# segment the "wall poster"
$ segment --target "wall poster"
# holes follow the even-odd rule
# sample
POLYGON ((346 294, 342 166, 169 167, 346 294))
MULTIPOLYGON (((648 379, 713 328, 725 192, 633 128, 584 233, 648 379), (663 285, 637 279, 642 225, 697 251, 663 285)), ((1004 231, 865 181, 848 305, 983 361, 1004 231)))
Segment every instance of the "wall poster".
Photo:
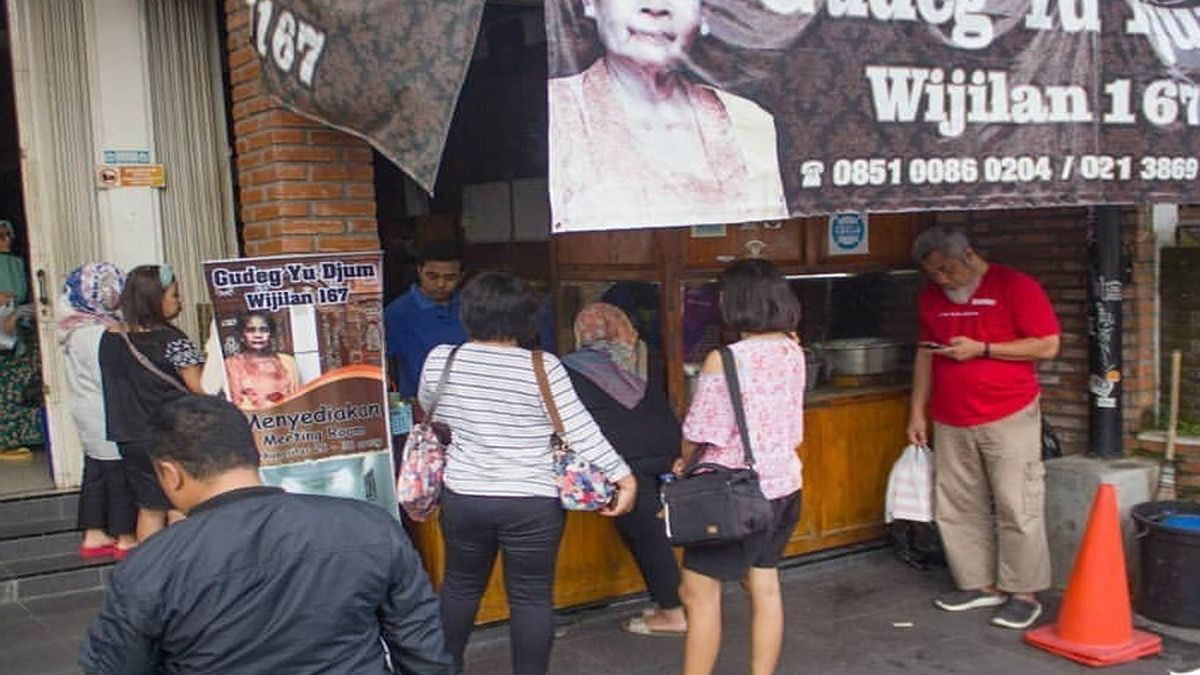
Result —
POLYGON ((382 313, 382 253, 375 252, 230 259, 205 262, 205 273, 225 365, 227 397, 247 415, 261 459, 261 474, 265 482, 291 491, 357 498, 375 503, 396 515, 387 400, 383 370, 384 344, 382 313))
POLYGON ((1152 202, 1189 203, 1200 197, 1200 0, 655 0, 546 0, 549 120, 549 184, 553 232, 760 221, 836 213, 985 209, 1152 202))

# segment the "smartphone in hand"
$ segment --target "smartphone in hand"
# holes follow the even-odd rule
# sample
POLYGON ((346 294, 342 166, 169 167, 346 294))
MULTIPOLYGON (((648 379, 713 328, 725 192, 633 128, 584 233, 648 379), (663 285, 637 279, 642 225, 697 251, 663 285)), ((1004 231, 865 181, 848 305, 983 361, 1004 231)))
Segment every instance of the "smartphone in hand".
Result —
POLYGON ((923 341, 919 343, 920 348, 931 350, 938 350, 946 348, 947 346, 940 343, 929 341, 923 341))

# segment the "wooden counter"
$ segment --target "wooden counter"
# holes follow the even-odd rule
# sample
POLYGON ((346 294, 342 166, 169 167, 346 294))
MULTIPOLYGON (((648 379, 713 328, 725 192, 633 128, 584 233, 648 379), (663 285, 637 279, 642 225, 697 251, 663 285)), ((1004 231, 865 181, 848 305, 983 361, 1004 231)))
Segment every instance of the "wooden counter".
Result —
MULTIPOLYGON (((889 469, 904 447, 908 400, 908 387, 895 386, 840 390, 822 390, 810 393, 805 414, 805 441, 797 450, 804 464, 803 514, 786 550, 788 557, 880 537, 884 533, 883 516, 884 494, 889 469)), ((578 605, 644 591, 644 585, 631 556, 620 540, 612 521, 596 514, 569 512, 558 561, 555 600, 557 608, 578 605)), ((442 584, 444 564, 442 541, 435 520, 417 525, 412 533, 436 587, 442 584)), ((508 613, 499 562, 480 606, 478 622, 483 623, 505 619, 508 613)))

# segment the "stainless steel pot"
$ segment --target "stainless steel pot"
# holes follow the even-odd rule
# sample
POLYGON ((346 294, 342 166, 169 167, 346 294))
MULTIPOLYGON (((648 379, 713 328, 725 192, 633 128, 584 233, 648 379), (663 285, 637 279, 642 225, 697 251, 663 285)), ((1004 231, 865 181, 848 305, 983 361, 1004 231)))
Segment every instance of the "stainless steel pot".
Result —
POLYGON ((810 347, 806 347, 803 349, 806 361, 806 391, 811 391, 828 382, 830 377, 828 362, 820 353, 810 347))
POLYGON ((826 359, 834 374, 845 375, 874 375, 888 373, 900 370, 906 366, 906 360, 911 358, 912 346, 884 338, 865 337, 833 340, 813 345, 814 349, 826 359))

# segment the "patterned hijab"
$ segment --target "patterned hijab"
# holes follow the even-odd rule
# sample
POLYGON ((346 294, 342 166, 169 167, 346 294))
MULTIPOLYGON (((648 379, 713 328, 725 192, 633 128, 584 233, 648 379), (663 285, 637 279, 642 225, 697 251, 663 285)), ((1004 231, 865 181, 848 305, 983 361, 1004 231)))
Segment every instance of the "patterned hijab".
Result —
POLYGON ((644 397, 647 384, 647 368, 646 347, 624 312, 615 306, 605 303, 594 303, 585 307, 576 317, 574 328, 578 350, 564 357, 563 363, 586 377, 627 409, 635 408, 644 397))
POLYGON ((64 342, 75 329, 90 325, 112 325, 119 322, 118 311, 125 275, 116 265, 106 262, 84 264, 71 272, 64 283, 57 324, 60 341, 64 342))

